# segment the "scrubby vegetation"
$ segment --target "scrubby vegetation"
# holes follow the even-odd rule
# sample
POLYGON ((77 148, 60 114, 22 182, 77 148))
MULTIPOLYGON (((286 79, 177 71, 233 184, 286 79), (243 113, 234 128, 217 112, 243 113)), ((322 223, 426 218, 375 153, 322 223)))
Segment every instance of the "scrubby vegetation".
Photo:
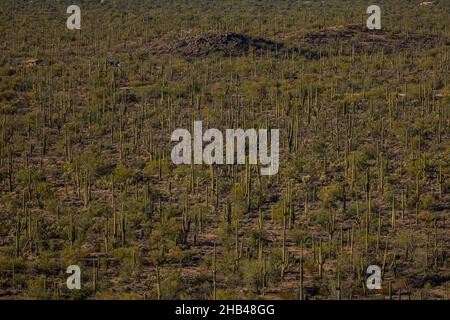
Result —
POLYGON ((145 1, 133 0, 77 1, 82 11, 82 32, 66 29, 66 8, 73 1, 33 1, 1 0, 0 9, 0 299, 330 299, 444 299, 449 297, 450 111, 448 1, 433 1, 432 5, 420 6, 420 1, 381 1, 383 30, 367 31, 366 1, 215 1, 203 0, 145 1), (262 177, 257 166, 173 166, 170 157, 172 131, 176 128, 191 128, 194 120, 201 120, 208 128, 279 128, 281 132, 281 167, 278 176, 262 177), (383 277, 382 290, 369 291, 365 285, 367 266, 380 265, 383 277), (66 289, 66 267, 75 264, 82 268, 82 291, 66 289))

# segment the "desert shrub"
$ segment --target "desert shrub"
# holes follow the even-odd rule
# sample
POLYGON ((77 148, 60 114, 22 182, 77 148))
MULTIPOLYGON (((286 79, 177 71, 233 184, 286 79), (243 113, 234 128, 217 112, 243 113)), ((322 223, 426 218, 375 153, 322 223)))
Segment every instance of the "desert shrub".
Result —
POLYGON ((320 190, 318 194, 320 199, 321 199, 322 203, 325 208, 335 207, 338 204, 336 203, 338 200, 342 200, 343 192, 342 186, 335 182, 325 187, 324 187, 320 190))

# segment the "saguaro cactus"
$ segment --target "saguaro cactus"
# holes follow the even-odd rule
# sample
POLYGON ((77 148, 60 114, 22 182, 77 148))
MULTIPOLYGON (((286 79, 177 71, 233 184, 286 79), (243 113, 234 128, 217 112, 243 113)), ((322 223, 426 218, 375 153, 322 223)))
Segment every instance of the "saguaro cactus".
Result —
POLYGON ((283 216, 283 229, 282 248, 282 252, 281 271, 281 280, 285 279, 284 278, 285 272, 289 265, 289 256, 286 247, 286 216, 283 216))
POLYGON ((340 272, 338 271, 337 273, 335 285, 335 289, 337 293, 337 300, 341 300, 341 287, 340 272))
POLYGON ((123 215, 122 214, 121 221, 121 242, 122 246, 124 246, 126 242, 126 217, 123 215))
POLYGON ((300 275, 299 282, 299 298, 300 300, 304 300, 304 274, 303 249, 303 240, 302 240, 300 245, 301 257, 300 255, 299 270, 300 275))
POLYGON ((71 247, 72 246, 73 246, 75 239, 75 231, 73 215, 73 211, 71 211, 70 216, 69 224, 68 235, 71 247))
POLYGON ((395 197, 393 196, 392 200, 392 204, 391 221, 391 225, 394 232, 396 231, 396 214, 395 201, 395 197))
POLYGON ((318 268, 319 277, 321 278, 323 274, 323 266, 326 260, 323 253, 322 243, 322 239, 320 239, 319 244, 318 253, 316 256, 316 261, 318 268))
POLYGON ((156 286, 157 300, 161 300, 161 288, 160 275, 160 271, 159 266, 160 265, 156 264, 156 286))
POLYGON ((213 286, 213 299, 216 300, 217 300, 216 280, 217 269, 216 252, 216 243, 214 242, 213 254, 212 267, 213 286))
POLYGON ((243 250, 243 240, 242 238, 239 245, 238 233, 239 227, 239 222, 240 221, 236 220, 235 225, 235 260, 234 271, 237 271, 239 267, 239 263, 242 258, 243 250))
POLYGON ((182 217, 182 234, 183 236, 182 241, 183 243, 187 243, 187 240, 189 233, 191 225, 191 216, 189 210, 188 195, 186 192, 185 199, 185 204, 182 217))

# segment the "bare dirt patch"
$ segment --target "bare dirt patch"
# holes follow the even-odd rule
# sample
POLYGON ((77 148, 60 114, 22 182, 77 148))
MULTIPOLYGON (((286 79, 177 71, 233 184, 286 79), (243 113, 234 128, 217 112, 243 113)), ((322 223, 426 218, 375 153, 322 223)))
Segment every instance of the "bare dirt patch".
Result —
POLYGON ((303 39, 304 43, 313 46, 322 46, 343 43, 349 43, 354 45, 356 51, 359 52, 368 49, 384 49, 391 53, 394 50, 410 48, 419 48, 428 49, 439 45, 440 43, 448 45, 450 40, 433 35, 405 34, 400 34, 384 30, 367 30, 364 26, 352 24, 348 25, 341 25, 324 28, 319 31, 307 33, 303 39))
POLYGON ((149 51, 150 54, 159 55, 168 54, 187 57, 201 57, 216 54, 235 57, 245 55, 253 50, 256 53, 268 52, 275 53, 279 53, 285 50, 284 44, 275 42, 269 39, 258 37, 253 37, 237 33, 209 33, 201 35, 189 35, 181 36, 175 40, 167 42, 162 42, 152 45, 149 51))

